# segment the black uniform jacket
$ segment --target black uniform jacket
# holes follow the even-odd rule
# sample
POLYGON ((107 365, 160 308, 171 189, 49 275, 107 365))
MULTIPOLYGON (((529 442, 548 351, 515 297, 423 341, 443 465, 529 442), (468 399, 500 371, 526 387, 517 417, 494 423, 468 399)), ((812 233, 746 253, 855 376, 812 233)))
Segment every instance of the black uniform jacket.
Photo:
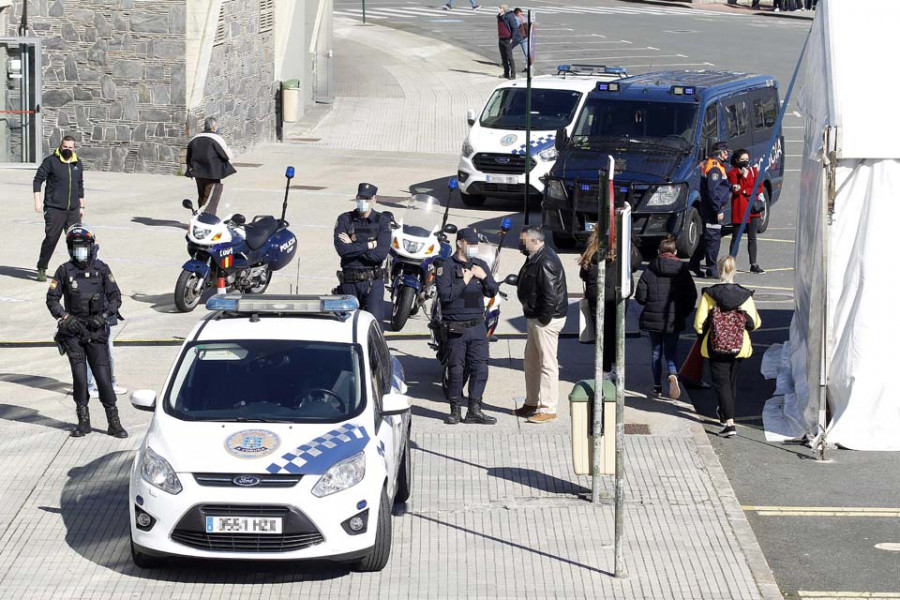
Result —
POLYGON ((107 317, 118 313, 121 303, 121 293, 109 268, 103 261, 94 258, 87 268, 82 269, 70 261, 63 264, 58 268, 50 282, 46 300, 47 307, 54 318, 60 319, 67 313, 85 320, 95 315, 107 317))
POLYGON ((436 284, 438 296, 440 300, 442 319, 449 321, 465 321, 483 318, 485 310, 483 297, 493 297, 499 292, 499 286, 492 276, 489 268, 483 260, 475 258, 467 262, 461 260, 454 254, 451 258, 436 262, 436 284), (464 284, 463 269, 470 269, 476 265, 481 267, 487 275, 482 281, 473 276, 468 284, 464 284))
POLYGON ((341 269, 371 269, 378 268, 387 257, 390 250, 391 239, 390 218, 384 216, 376 211, 372 210, 368 217, 363 217, 356 210, 340 214, 335 225, 334 232, 334 247, 341 259, 341 269), (352 242, 348 244, 339 239, 340 233, 345 233, 351 238, 352 242), (368 249, 367 244, 371 241, 378 241, 375 249, 368 249))
POLYGON ((43 160, 36 173, 33 182, 33 192, 39 192, 43 183, 46 182, 46 187, 44 195, 44 206, 64 210, 72 210, 79 207, 79 198, 84 198, 83 165, 74 152, 69 162, 63 161, 58 149, 54 153, 43 160))

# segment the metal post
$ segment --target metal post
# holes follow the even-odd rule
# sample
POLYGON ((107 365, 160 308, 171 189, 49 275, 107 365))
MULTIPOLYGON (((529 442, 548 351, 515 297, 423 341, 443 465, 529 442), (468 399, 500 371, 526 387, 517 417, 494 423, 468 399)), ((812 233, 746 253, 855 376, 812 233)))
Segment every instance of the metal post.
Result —
POLYGON ((598 220, 596 226, 598 230, 598 247, 597 291, 595 313, 595 368, 592 428, 593 433, 592 486, 592 504, 600 502, 601 482, 601 464, 603 421, 603 373, 602 369, 604 340, 606 261, 609 246, 606 234, 602 229, 604 211, 608 212, 609 201, 608 186, 609 175, 599 171, 598 176, 598 220))
MULTIPOLYGON (((527 226, 530 222, 529 212, 530 204, 530 181, 531 149, 531 119, 532 81, 530 64, 527 65, 526 88, 526 109, 525 122, 526 132, 525 155, 525 181, 524 204, 524 224, 527 226)), ((532 11, 528 9, 528 26, 529 34, 528 45, 530 49, 530 42, 532 18, 532 11)), ((511 55, 515 49, 511 49, 511 55)))
MULTIPOLYGON (((625 422, 624 418, 625 372, 625 319, 627 299, 622 297, 622 276, 621 269, 615 269, 616 275, 617 322, 616 327, 616 399, 615 464, 615 493, 614 576, 619 577, 627 576, 624 561, 623 537, 624 531, 624 487, 625 471, 624 458, 625 422)), ((617 235, 617 260, 622 260, 629 248, 623 248, 626 235, 617 235)), ((624 226, 619 222, 619 231, 624 231, 624 226)))
POLYGON ((362 0, 362 16, 363 24, 366 24, 366 9, 365 0, 362 0))

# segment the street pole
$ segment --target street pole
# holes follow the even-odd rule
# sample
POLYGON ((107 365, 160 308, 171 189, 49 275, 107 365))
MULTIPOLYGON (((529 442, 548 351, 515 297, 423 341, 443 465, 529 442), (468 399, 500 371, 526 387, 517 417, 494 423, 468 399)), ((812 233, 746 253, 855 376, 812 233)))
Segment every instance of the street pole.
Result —
MULTIPOLYGON (((624 418, 625 372, 625 319, 627 299, 623 297, 623 283, 622 279, 625 275, 619 267, 616 271, 617 322, 616 331, 616 394, 615 493, 614 577, 627 577, 624 561, 623 537, 624 533, 624 487, 625 471, 624 458, 625 422, 624 418)), ((630 248, 624 248, 627 236, 623 234, 627 225, 619 221, 618 226, 616 261, 624 261, 625 252, 630 252, 630 248)))
POLYGON ((362 0, 362 16, 363 24, 366 24, 366 11, 365 0, 362 0))
POLYGON ((531 134, 531 117, 532 83, 530 59, 530 51, 532 16, 532 11, 528 9, 528 49, 526 81, 526 116, 525 120, 526 132, 525 155, 525 181, 524 204, 524 224, 529 226, 530 220, 529 214, 530 198, 531 134))
POLYGON ((606 261, 608 249, 606 233, 602 227, 604 211, 608 211, 609 196, 605 191, 608 187, 605 183, 609 177, 601 171, 598 175, 598 219, 596 224, 598 239, 597 258, 598 264, 596 281, 597 285, 595 315, 595 364, 594 393, 592 409, 592 442, 593 446, 592 469, 592 490, 591 501, 595 504, 599 503, 601 490, 601 462, 603 422, 603 378, 602 363, 604 339, 604 309, 605 297, 606 261))

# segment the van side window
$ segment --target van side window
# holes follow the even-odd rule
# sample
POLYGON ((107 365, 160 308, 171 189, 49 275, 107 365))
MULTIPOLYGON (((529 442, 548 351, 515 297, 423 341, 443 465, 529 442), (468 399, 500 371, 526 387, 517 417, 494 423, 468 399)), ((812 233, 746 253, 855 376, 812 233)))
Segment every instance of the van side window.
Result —
POLYGON ((718 117, 717 104, 713 103, 707 107, 705 112, 701 135, 701 139, 702 149, 709 153, 712 144, 718 141, 719 134, 718 131, 718 117))
POLYGON ((726 130, 729 138, 731 139, 748 134, 748 118, 746 102, 742 100, 737 100, 730 104, 725 104, 726 126, 726 130))
POLYGON ((777 121, 778 109, 778 103, 777 92, 775 88, 764 88, 753 93, 753 115, 754 143, 768 140, 772 129, 777 121))

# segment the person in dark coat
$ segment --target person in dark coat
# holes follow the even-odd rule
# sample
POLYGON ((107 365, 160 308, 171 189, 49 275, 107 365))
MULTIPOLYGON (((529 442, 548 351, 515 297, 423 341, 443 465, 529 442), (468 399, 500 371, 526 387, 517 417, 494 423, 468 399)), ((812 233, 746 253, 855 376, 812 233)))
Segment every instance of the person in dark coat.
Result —
POLYGON ((685 320, 693 310, 697 297, 696 287, 687 264, 679 260, 676 255, 676 240, 668 235, 660 244, 658 256, 651 261, 638 282, 635 300, 644 307, 640 320, 640 329, 649 333, 652 350, 652 360, 653 394, 662 397, 662 365, 665 358, 668 374, 667 379, 669 388, 668 398, 679 399, 680 393, 677 372, 677 346, 680 334, 685 328, 685 320))
POLYGON ((187 164, 185 175, 195 179, 198 193, 198 205, 202 208, 211 196, 215 185, 220 184, 222 179, 237 172, 230 162, 234 157, 233 153, 219 132, 219 126, 217 120, 212 117, 207 117, 204 122, 204 131, 191 139, 188 144, 186 160, 187 164))

